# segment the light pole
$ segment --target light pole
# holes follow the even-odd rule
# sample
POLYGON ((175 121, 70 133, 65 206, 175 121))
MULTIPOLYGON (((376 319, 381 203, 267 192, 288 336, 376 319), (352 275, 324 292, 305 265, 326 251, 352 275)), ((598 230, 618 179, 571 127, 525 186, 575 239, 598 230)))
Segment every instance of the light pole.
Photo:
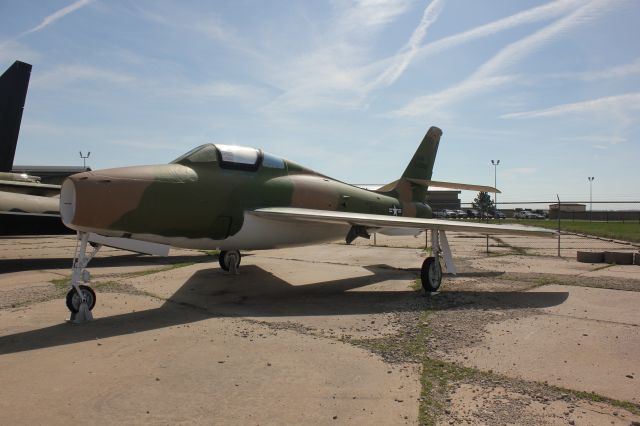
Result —
MULTIPOLYGON (((500 160, 491 160, 491 163, 494 167, 494 187, 497 191, 497 167, 500 163, 500 160)), ((498 207, 497 198, 497 193, 498 192, 494 192, 494 203, 495 205, 494 208, 497 216, 498 207)))
POLYGON ((86 171, 86 158, 87 160, 90 156, 91 152, 88 152, 86 156, 83 156, 82 152, 80 151, 79 153, 81 158, 83 159, 83 167, 86 171))
POLYGON ((587 178, 590 184, 590 221, 592 221, 592 185, 594 178, 593 176, 587 178))

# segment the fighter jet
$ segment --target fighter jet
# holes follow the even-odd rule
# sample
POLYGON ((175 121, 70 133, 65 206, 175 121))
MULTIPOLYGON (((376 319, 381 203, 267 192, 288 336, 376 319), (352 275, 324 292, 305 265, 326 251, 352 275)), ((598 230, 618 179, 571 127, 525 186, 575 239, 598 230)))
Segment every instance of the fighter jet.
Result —
POLYGON ((0 235, 8 235, 17 233, 34 233, 68 231, 59 220, 59 198, 60 184, 66 176, 87 170, 82 167, 48 166, 17 166, 13 164, 26 97, 32 68, 30 64, 16 60, 0 77, 0 235))
MULTIPOLYGON (((427 188, 435 182, 430 180, 442 131, 436 127, 431 127, 399 179, 374 191, 359 188, 321 174, 293 162, 254 148, 216 144, 205 144, 190 151, 168 164, 97 170, 73 175, 63 182, 60 198, 60 211, 63 224, 78 232, 79 245, 75 257, 67 303, 74 322, 89 320, 97 296, 87 284, 90 276, 85 267, 101 246, 94 244, 93 253, 87 255, 88 240, 121 247, 131 243, 152 252, 166 246, 196 249, 220 249, 219 263, 224 270, 237 273, 241 260, 240 250, 253 250, 308 245, 344 239, 348 245, 357 237, 368 238, 371 233, 393 234, 431 230, 431 256, 426 258, 421 267, 421 283, 428 294, 440 288, 442 277, 441 257, 450 273, 456 272, 445 231, 461 231, 485 234, 506 234, 548 236, 554 232, 544 229, 513 225, 497 225, 433 219, 427 196, 427 188)), ((495 188, 473 185, 438 182, 438 186, 497 192, 495 188)))
POLYGON ((41 184, 39 177, 33 176, 26 173, 12 173, 13 162, 31 71, 31 65, 20 61, 16 61, 0 77, 0 141, 0 214, 51 215, 58 216, 59 201, 57 197, 59 190, 59 186, 41 184))

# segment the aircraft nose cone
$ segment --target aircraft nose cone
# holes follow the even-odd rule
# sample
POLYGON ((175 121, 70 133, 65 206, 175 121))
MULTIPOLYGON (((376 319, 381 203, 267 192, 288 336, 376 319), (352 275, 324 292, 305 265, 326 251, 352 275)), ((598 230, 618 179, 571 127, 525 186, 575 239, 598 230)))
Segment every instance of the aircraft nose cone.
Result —
POLYGON ((121 171, 111 171, 107 174, 99 172, 86 172, 74 175, 65 180, 61 188, 60 201, 60 212, 63 223, 70 228, 82 231, 94 231, 110 229, 115 222, 124 214, 134 208, 141 198, 145 188, 151 184, 153 180, 142 180, 121 171))
POLYGON ((161 185, 166 182, 177 183, 193 180, 193 176, 189 174, 189 169, 179 165, 160 165, 158 166, 143 166, 101 170, 85 172, 73 175, 66 179, 61 188, 60 199, 60 212, 63 223, 68 227, 80 231, 109 233, 128 232, 122 221, 123 217, 138 208, 143 202, 143 198, 148 189, 154 185, 161 185))
POLYGON ((72 224, 75 214, 75 209, 76 205, 75 198, 76 197, 75 190, 75 186, 74 182, 70 179, 66 179, 63 183, 60 194, 60 213, 62 221, 66 226, 70 226, 72 224))

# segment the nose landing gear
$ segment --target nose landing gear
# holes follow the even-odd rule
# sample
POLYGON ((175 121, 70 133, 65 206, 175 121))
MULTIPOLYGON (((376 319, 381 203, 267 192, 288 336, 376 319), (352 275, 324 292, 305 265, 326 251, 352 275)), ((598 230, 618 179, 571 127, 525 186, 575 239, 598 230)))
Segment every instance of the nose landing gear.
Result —
POLYGON ((232 274, 237 275, 239 274, 238 270, 241 260, 241 253, 237 250, 233 250, 229 251, 221 251, 219 255, 219 263, 222 269, 232 274))
POLYGON ((96 301, 96 295, 92 288, 87 285, 90 281, 90 273, 85 269, 89 262, 98 252, 103 245, 97 244, 93 245, 93 250, 88 256, 86 253, 89 235, 85 232, 78 232, 77 239, 76 253, 74 258, 70 285, 70 289, 66 297, 66 304, 71 313, 69 321, 77 324, 92 320, 93 318, 91 311, 95 305, 96 301))

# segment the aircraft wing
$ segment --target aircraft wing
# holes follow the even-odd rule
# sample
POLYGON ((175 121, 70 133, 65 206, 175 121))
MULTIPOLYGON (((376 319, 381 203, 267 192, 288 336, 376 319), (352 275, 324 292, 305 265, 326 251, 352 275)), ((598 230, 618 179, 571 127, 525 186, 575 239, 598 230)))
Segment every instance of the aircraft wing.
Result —
POLYGON ((59 197, 50 197, 10 192, 0 191, 0 214, 25 215, 48 216, 59 216, 59 197))
POLYGON ((60 186, 56 185, 42 184, 38 182, 7 180, 2 179, 0 182, 0 214, 34 215, 39 216, 59 216, 59 200, 60 186))
POLYGON ((12 193, 17 193, 47 197, 59 195, 61 187, 60 185, 43 184, 38 182, 8 181, 9 180, 0 180, 0 194, 7 192, 12 193))
POLYGON ((518 225, 485 224, 477 222, 452 221, 439 219, 414 218, 408 217, 345 212, 282 207, 256 209, 247 213, 269 219, 285 221, 299 221, 331 223, 350 225, 358 225, 370 228, 398 228, 431 229, 447 231, 459 231, 493 235, 500 234, 535 236, 555 236, 555 231, 543 228, 518 225))

